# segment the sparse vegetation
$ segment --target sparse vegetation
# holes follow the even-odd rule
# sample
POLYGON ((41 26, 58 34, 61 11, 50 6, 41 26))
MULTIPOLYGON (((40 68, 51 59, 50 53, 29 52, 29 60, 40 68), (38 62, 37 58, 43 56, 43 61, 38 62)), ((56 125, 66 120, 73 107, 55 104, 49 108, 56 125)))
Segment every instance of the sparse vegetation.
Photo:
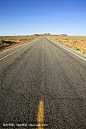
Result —
POLYGON ((29 42, 29 41, 41 38, 43 36, 8 36, 4 37, 5 36, 1 37, 0 38, 0 50, 1 50, 6 47, 10 46, 17 43, 24 42, 29 42))
POLYGON ((84 54, 86 54, 86 36, 44 36, 47 38, 54 41, 62 44, 66 46, 79 51, 83 53, 84 54))

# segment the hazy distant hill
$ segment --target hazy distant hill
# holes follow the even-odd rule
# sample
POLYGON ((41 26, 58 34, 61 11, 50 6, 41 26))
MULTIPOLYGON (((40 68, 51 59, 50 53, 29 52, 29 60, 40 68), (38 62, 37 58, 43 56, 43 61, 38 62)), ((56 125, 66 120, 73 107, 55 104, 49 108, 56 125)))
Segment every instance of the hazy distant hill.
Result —
MULTIPOLYGON (((41 36, 45 35, 46 36, 50 36, 48 35, 55 36, 50 34, 51 33, 45 33, 43 34, 39 34, 29 35, 32 36, 41 36)), ((54 35, 57 36, 67 36, 67 34, 61 34, 59 35, 54 35)))

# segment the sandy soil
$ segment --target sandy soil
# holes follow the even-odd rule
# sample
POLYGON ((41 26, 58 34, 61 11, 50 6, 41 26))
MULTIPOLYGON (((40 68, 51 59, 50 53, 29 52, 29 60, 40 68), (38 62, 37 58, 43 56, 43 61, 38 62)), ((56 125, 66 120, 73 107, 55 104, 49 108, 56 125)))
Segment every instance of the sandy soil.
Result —
POLYGON ((64 44, 70 47, 73 47, 77 49, 77 50, 81 50, 86 51, 86 40, 82 41, 78 40, 71 40, 67 39, 69 40, 60 39, 60 41, 59 42, 64 44))
POLYGON ((16 50, 29 43, 33 41, 31 40, 32 41, 20 42, 19 42, 10 46, 6 47, 1 50, 0 51, 0 58, 1 58, 12 52, 16 50))

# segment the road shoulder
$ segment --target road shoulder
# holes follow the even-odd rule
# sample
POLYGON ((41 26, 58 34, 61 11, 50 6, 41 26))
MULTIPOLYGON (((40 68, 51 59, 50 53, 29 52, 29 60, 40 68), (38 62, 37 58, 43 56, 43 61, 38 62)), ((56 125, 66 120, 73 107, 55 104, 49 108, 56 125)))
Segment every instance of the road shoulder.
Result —
POLYGON ((7 47, 1 51, 0 52, 0 58, 1 58, 13 52, 14 51, 15 51, 20 48, 28 44, 29 43, 30 43, 34 40, 30 40, 32 41, 18 43, 11 46, 7 47))

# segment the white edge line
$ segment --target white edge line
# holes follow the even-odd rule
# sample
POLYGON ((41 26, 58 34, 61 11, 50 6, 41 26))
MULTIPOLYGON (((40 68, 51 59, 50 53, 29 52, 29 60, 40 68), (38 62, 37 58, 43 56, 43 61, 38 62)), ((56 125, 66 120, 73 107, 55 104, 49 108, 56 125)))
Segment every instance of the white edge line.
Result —
POLYGON ((11 55, 16 52, 20 50, 25 47, 34 42, 33 40, 32 42, 18 49, 7 55, 1 58, 0 59, 1 60, 9 56, 10 55, 11 55))
POLYGON ((58 45, 63 48, 75 55, 84 60, 85 62, 86 60, 86 59, 74 53, 66 48, 62 46, 58 43, 53 41, 53 44, 54 42, 57 46, 58 45))

